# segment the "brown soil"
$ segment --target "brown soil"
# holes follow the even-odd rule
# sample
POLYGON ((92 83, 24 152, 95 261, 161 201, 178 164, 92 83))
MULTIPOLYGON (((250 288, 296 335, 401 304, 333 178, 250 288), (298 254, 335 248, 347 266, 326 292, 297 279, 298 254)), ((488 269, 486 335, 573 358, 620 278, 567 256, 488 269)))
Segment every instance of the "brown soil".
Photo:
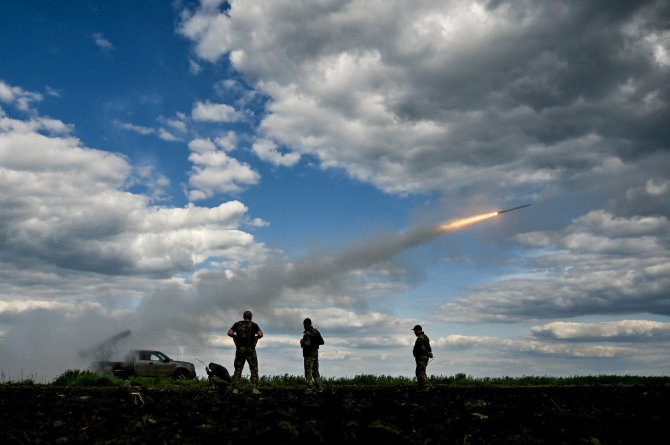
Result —
POLYGON ((311 444, 368 442, 376 445, 390 443, 449 443, 458 444, 527 443, 578 444, 653 443, 653 438, 664 437, 670 417, 670 387, 523 387, 505 388, 434 386, 429 393, 418 393, 408 386, 376 387, 335 387, 315 396, 307 396, 302 388, 262 388, 262 395, 253 395, 246 391, 236 395, 219 393, 212 388, 137 388, 58 387, 47 385, 0 385, 0 443, 259 443, 274 444, 302 442, 311 444))

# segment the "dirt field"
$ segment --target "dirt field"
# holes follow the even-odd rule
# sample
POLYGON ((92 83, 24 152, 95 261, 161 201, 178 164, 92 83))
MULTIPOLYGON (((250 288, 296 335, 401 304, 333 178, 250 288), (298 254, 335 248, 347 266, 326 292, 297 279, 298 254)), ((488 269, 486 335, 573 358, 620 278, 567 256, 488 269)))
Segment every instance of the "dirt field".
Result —
POLYGON ((505 388, 434 386, 430 393, 417 393, 412 387, 336 387, 316 396, 305 396, 303 388, 264 388, 260 397, 248 393, 223 395, 209 388, 113 388, 0 385, 0 443, 11 443, 236 443, 342 443, 367 442, 377 445, 389 443, 450 443, 457 444, 526 443, 578 444, 653 443, 652 438, 665 437, 670 419, 670 387, 527 387, 505 388))

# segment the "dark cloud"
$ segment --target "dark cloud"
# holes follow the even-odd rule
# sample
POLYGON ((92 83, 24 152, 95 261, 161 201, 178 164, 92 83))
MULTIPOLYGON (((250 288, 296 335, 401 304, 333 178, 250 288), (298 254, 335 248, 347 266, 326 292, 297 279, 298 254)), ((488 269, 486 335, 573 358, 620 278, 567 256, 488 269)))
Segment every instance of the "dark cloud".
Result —
POLYGON ((182 33, 196 42, 199 53, 212 61, 229 53, 236 68, 273 99, 261 127, 265 135, 300 153, 315 155, 324 165, 342 168, 353 177, 395 194, 437 190, 471 199, 480 193, 525 195, 553 186, 597 192, 597 185, 620 173, 609 169, 614 163, 639 164, 660 151, 667 154, 670 88, 667 81, 670 60, 667 36, 670 11, 663 1, 637 2, 505 2, 440 4, 416 1, 411 10, 399 15, 393 2, 381 10, 371 9, 360 2, 335 3, 305 8, 282 2, 264 3, 253 9, 234 4, 225 16, 205 9, 183 22, 182 33), (591 181, 580 178, 589 174, 591 181))
POLYGON ((495 321, 512 322, 529 319, 556 319, 600 314, 621 315, 648 313, 670 316, 670 306, 666 291, 670 285, 670 239, 666 217, 640 217, 626 218, 616 217, 604 211, 594 211, 574 221, 572 226, 564 230, 536 232, 518 235, 516 239, 529 248, 541 249, 542 254, 528 259, 526 267, 532 279, 513 279, 473 286, 470 292, 441 306, 445 318, 467 322, 495 321))

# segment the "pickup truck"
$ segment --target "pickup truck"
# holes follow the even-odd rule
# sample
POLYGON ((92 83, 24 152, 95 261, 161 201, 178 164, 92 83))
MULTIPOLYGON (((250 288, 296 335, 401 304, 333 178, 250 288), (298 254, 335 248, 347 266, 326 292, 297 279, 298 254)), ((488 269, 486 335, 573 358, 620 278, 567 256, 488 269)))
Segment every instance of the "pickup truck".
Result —
POLYGON ((94 367, 106 374, 111 374, 117 377, 126 378, 131 376, 152 377, 170 377, 176 379, 192 379, 196 377, 195 367, 192 363, 173 360, 163 353, 159 351, 151 350, 130 350, 126 355, 124 361, 120 362, 108 361, 99 361, 94 364, 94 367))

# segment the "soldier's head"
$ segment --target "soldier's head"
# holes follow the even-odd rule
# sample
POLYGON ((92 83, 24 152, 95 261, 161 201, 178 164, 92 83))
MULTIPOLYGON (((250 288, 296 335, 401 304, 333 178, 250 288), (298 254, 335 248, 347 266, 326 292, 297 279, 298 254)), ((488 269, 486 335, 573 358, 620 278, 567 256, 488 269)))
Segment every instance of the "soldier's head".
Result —
POLYGON ((423 331, 421 325, 415 325, 412 329, 417 336, 421 335, 423 331))
POLYGON ((310 318, 305 318, 303 322, 303 324, 305 328, 310 327, 312 326, 312 322, 310 318))
POLYGON ((213 370, 215 366, 215 363, 209 363, 208 368, 211 370, 213 370))
POLYGON ((243 319, 247 320, 251 320, 252 319, 252 315, 251 311, 245 311, 243 314, 243 319))

